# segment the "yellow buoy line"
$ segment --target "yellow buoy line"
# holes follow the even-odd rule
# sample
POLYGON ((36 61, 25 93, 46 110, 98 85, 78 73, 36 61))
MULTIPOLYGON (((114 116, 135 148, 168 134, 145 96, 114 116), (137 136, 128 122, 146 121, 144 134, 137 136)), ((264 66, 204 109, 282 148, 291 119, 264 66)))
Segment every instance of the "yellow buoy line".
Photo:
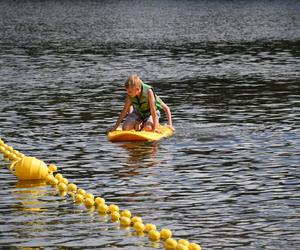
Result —
POLYGON ((53 164, 47 165, 42 161, 34 157, 27 156, 14 149, 8 145, 0 138, 0 153, 2 153, 5 159, 11 161, 10 169, 14 175, 16 175, 19 180, 31 180, 38 179, 45 180, 46 184, 50 185, 58 190, 61 195, 69 194, 77 204, 83 204, 88 208, 96 207, 100 214, 108 214, 113 222, 118 222, 123 227, 130 227, 135 231, 137 235, 147 235, 150 241, 155 242, 162 241, 166 250, 201 250, 201 246, 199 244, 191 242, 185 239, 181 239, 177 240, 173 238, 173 234, 171 230, 167 228, 157 229, 156 225, 149 223, 144 223, 142 217, 132 215, 130 211, 126 209, 122 211, 120 211, 119 205, 113 204, 108 205, 103 197, 96 197, 91 193, 87 193, 83 188, 78 188, 76 184, 69 182, 62 174, 57 172, 57 167, 53 164))

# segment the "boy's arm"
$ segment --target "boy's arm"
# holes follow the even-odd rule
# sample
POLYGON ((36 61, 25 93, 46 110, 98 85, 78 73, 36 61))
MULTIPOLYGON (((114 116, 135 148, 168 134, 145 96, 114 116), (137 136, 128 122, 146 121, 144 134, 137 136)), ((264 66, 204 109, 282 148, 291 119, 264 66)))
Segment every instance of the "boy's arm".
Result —
POLYGON ((148 91, 148 99, 150 108, 150 112, 153 120, 153 131, 155 132, 159 132, 159 124, 156 111, 155 104, 155 99, 153 91, 150 88, 148 91))
POLYGON ((172 115, 170 109, 167 104, 165 104, 160 98, 161 104, 161 105, 163 109, 166 114, 168 122, 167 123, 169 127, 172 131, 175 131, 175 128, 173 127, 172 120, 172 115))
POLYGON ((126 116, 129 111, 131 106, 131 102, 128 96, 127 94, 126 99, 123 109, 120 114, 115 125, 109 130, 112 131, 116 130, 123 120, 125 116, 126 116))

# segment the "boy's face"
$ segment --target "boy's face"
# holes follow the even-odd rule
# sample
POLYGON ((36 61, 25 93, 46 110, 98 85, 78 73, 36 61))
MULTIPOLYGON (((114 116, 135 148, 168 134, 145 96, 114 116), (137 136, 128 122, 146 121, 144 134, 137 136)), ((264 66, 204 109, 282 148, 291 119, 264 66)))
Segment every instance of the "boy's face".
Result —
POLYGON ((134 97, 139 94, 140 89, 135 87, 130 87, 126 89, 127 91, 127 93, 130 97, 134 97))

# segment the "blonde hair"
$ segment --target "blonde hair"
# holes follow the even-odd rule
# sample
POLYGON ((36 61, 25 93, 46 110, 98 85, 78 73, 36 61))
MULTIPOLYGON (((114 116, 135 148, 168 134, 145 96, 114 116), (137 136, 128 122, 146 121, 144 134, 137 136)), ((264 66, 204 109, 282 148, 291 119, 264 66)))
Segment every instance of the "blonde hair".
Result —
POLYGON ((133 87, 137 88, 141 88, 142 82, 140 78, 136 75, 132 75, 126 80, 125 84, 125 88, 127 89, 133 87))

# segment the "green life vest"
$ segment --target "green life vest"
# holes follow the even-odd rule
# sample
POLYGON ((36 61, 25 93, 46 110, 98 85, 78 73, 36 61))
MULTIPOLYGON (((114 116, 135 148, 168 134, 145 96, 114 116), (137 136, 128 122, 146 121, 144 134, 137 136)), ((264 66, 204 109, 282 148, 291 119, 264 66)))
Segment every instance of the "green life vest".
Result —
POLYGON ((150 116, 151 115, 149 102, 148 97, 148 90, 151 89, 153 91, 155 99, 155 106, 156 110, 161 109, 161 102, 159 97, 157 97, 151 86, 146 84, 142 83, 141 95, 139 99, 137 96, 133 97, 130 97, 130 100, 133 106, 139 113, 143 119, 144 119, 150 116))

